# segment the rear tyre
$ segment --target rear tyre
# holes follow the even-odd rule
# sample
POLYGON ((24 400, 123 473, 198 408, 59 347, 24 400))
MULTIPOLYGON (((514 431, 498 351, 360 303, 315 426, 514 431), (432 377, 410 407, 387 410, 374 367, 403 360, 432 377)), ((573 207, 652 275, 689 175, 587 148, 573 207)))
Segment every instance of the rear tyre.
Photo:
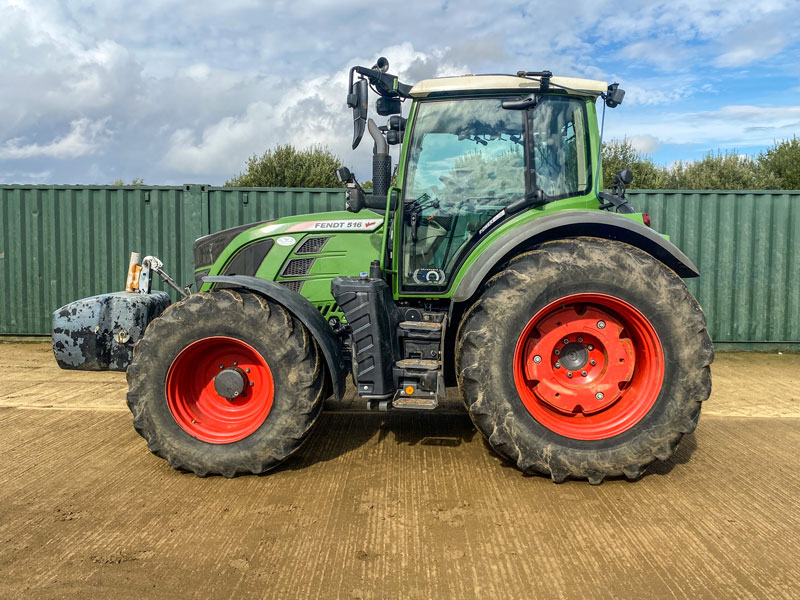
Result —
POLYGON ((624 243, 594 238, 576 238, 545 243, 533 251, 518 256, 488 282, 477 302, 466 313, 457 336, 456 367, 460 392, 472 419, 494 449, 524 472, 543 472, 559 483, 568 477, 587 479, 597 485, 607 476, 625 475, 635 480, 652 461, 671 457, 682 436, 696 429, 702 402, 711 394, 710 365, 714 355, 701 308, 677 275, 650 255, 624 243))
POLYGON ((178 303, 149 325, 144 336, 135 346, 133 360, 127 371, 129 389, 127 400, 137 432, 147 440, 148 448, 176 469, 192 471, 199 476, 217 474, 232 477, 240 473, 262 473, 274 467, 299 448, 321 411, 324 391, 325 372, 316 342, 303 325, 281 306, 254 294, 225 289, 195 294, 178 303))

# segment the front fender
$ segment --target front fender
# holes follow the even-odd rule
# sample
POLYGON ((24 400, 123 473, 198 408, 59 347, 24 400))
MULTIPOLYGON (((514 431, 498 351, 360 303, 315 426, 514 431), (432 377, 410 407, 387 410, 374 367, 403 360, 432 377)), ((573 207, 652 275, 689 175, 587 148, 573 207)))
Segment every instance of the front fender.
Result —
POLYGON ((580 236, 590 236, 621 241, 637 247, 649 253, 684 278, 697 277, 699 273, 698 269, 686 255, 671 242, 647 226, 617 214, 596 210, 567 210, 529 221, 511 230, 492 242, 490 247, 482 251, 460 279, 453 294, 453 301, 461 302, 470 298, 496 265, 508 259, 522 248, 528 248, 535 244, 555 239, 580 236))
POLYGON ((321 349, 326 362, 331 379, 334 394, 337 401, 341 400, 344 394, 346 383, 346 370, 339 340, 322 315, 307 299, 298 293, 272 281, 249 276, 216 276, 204 277, 202 281, 217 284, 221 284, 227 287, 244 288, 260 294, 281 305, 298 318, 309 330, 321 349))

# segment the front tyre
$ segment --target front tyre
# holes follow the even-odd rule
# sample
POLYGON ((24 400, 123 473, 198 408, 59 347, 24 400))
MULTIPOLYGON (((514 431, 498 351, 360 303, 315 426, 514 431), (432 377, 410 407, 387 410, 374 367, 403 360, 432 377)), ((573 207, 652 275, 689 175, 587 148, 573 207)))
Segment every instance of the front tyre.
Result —
POLYGON ((713 352, 701 309, 678 276, 650 255, 623 243, 593 238, 552 241, 514 259, 505 269, 489 281, 481 297, 466 314, 457 337, 456 364, 460 391, 475 424, 496 451, 523 471, 548 474, 557 482, 572 476, 600 484, 605 477, 623 474, 634 480, 653 459, 666 459, 673 453, 683 434, 695 430, 702 403, 710 394, 710 370, 713 352))
POLYGON ((137 343, 127 375, 129 390, 127 398, 136 430, 148 441, 148 448, 175 468, 189 470, 200 476, 218 473, 230 478, 240 473, 262 473, 274 467, 299 448, 322 409, 325 373, 316 343, 303 325, 282 307, 255 294, 224 289, 195 294, 171 307, 149 325, 143 338, 137 343))

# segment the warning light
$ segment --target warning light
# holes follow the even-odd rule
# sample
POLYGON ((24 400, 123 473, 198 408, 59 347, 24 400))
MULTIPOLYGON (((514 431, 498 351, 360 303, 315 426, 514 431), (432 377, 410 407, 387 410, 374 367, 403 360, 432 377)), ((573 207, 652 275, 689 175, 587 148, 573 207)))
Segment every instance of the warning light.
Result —
POLYGON ((413 395, 415 388, 412 386, 407 386, 405 389, 406 396, 407 395, 413 395))

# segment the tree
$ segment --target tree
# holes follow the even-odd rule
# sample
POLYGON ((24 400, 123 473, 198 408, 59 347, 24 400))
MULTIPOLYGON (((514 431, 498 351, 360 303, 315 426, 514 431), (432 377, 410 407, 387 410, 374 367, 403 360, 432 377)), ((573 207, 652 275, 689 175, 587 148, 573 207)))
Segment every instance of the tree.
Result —
MULTIPOLYGON (((800 140, 795 136, 790 140, 784 140, 780 142, 775 142, 773 146, 760 154, 758 158, 758 162, 763 170, 763 178, 772 178, 776 181, 778 189, 788 189, 795 190, 800 189, 800 140)), ((764 189, 773 189, 765 186, 764 189)))
MULTIPOLYGON (((138 187, 144 186, 144 181, 142 177, 138 177, 132 179, 130 184, 126 184, 128 185, 138 187)), ((116 179, 112 185, 117 186, 124 186, 126 185, 122 179, 116 179)))
POLYGON ((701 160, 692 162, 677 162, 666 172, 665 187, 673 189, 690 189, 697 190, 720 189, 742 190, 766 187, 758 162, 751 157, 739 155, 734 152, 707 153, 701 160))
POLYGON ((664 168, 656 166, 650 158, 643 155, 632 146, 628 139, 624 138, 623 140, 614 140, 603 144, 602 153, 602 187, 609 190, 612 186, 616 171, 623 169, 629 169, 633 172, 634 178, 628 189, 654 189, 663 188, 664 168))
POLYGON ((261 156, 254 155, 247 160, 247 169, 224 184, 230 187, 281 187, 304 188, 320 188, 343 187, 335 176, 335 170, 342 166, 341 160, 324 146, 315 146, 299 151, 290 145, 278 145, 274 149, 268 150, 261 156))

